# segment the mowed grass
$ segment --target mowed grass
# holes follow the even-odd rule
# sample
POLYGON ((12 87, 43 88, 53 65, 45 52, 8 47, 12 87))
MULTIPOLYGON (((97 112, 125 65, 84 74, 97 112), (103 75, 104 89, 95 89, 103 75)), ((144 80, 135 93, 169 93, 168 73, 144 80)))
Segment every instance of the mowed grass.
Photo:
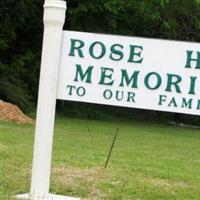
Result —
MULTIPOLYGON (((122 199, 141 200, 145 199, 152 200, 183 200, 200 199, 200 130, 145 122, 103 121, 72 119, 62 117, 58 117, 56 121, 54 139, 52 167, 51 184, 50 189, 52 193, 62 194, 69 196, 81 197, 83 199, 101 199, 118 200, 122 199), (119 132, 106 170, 104 166, 115 132, 119 126, 119 132)), ((0 199, 7 199, 16 194, 29 192, 31 171, 33 143, 34 137, 34 125, 20 125, 8 122, 1 122, 0 149, 0 199)))

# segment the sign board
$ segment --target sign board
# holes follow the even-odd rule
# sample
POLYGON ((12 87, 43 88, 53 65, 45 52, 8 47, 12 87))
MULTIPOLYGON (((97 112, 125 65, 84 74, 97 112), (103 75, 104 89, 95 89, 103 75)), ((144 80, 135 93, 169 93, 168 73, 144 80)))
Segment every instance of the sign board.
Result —
POLYGON ((78 32, 68 31, 64 31, 61 54, 59 84, 57 98, 67 100, 93 103, 144 109, 146 109, 200 115, 200 44, 196 43, 182 42, 154 39, 149 39, 134 37, 129 37, 78 32))

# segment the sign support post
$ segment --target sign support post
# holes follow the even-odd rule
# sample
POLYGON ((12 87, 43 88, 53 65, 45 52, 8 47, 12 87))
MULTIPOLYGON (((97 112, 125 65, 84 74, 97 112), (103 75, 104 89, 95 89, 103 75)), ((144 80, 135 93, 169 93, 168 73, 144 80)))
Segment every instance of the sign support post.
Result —
POLYGON ((57 195, 53 195, 49 194, 50 175, 53 139, 55 113, 56 101, 58 82, 59 70, 60 56, 62 37, 63 26, 65 21, 66 2, 61 0, 45 0, 44 9, 44 18, 43 16, 44 29, 42 55, 40 76, 39 89, 37 111, 36 123, 35 138, 32 170, 31 189, 30 194, 18 195, 17 198, 26 199, 36 200, 59 199, 65 200, 66 199, 74 199, 74 198, 57 195))

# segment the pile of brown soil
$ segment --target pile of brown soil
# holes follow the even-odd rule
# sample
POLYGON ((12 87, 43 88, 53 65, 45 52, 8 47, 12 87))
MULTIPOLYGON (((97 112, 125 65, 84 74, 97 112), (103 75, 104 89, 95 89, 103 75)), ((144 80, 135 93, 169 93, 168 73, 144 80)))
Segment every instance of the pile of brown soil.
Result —
POLYGON ((31 123, 33 123, 33 120, 24 114, 17 106, 10 103, 5 102, 1 100, 0 101, 0 120, 9 121, 13 121, 20 124, 31 123))

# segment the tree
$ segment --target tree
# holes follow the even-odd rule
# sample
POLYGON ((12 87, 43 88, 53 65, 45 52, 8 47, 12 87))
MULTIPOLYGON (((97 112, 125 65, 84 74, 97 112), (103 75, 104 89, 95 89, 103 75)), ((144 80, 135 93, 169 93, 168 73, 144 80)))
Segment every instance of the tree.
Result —
MULTIPOLYGON (((67 0, 68 5, 65 29, 71 30, 123 35, 162 38, 175 40, 200 41, 200 0, 125 0, 67 0)), ((1 0, 0 4, 0 90, 1 98, 14 103, 26 110, 32 101, 36 105, 38 83, 43 29, 42 17, 43 13, 43 1, 39 0, 8 0, 1 0)))
POLYGON ((28 0, 17 0, 19 1, 12 0, 8 1, 6 0, 2 0, 0 3, 0 27, 1 31, 0 36, 0 88, 1 98, 10 102, 14 103, 18 105, 25 110, 29 108, 31 103, 35 98, 37 91, 37 78, 39 66, 41 44, 42 32, 42 24, 41 20, 42 12, 42 5, 41 1, 37 0, 31 2, 28 0))
POLYGON ((107 33, 135 36, 152 37, 179 40, 196 41, 200 41, 200 36, 199 32, 200 28, 199 22, 200 22, 200 12, 199 0, 145 0, 96 0, 95 3, 91 0, 82 1, 78 0, 69 0, 68 5, 67 28, 69 29, 83 31, 107 33))

